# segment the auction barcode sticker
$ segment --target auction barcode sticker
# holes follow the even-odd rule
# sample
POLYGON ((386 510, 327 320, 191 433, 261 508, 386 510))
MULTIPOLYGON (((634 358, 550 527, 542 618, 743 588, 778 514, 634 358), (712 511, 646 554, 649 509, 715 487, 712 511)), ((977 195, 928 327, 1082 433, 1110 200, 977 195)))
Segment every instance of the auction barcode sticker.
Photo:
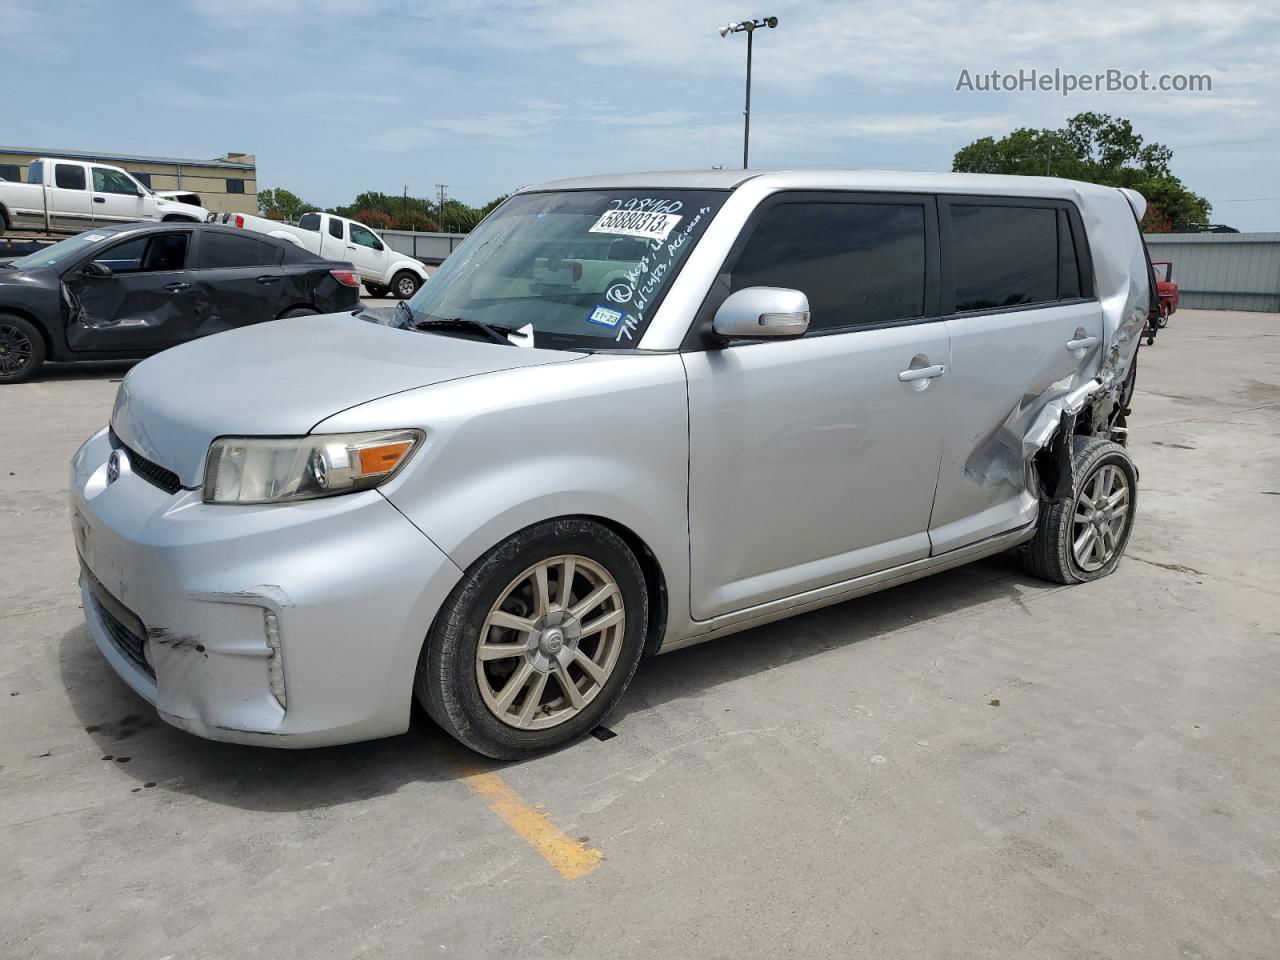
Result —
POLYGON ((659 241, 665 239, 682 218, 679 214, 657 213, 618 209, 608 211, 599 218, 589 231, 636 237, 659 241))

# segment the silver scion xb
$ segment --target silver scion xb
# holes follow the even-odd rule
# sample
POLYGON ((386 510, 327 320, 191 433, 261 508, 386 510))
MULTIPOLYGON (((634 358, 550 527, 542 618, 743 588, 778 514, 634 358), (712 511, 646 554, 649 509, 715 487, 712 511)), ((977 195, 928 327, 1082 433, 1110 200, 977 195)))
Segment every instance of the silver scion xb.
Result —
POLYGON ((1032 573, 1063 584, 1094 580, 1115 570, 1134 523, 1137 473, 1124 445, 1139 334, 1151 308, 1150 270, 1136 221, 1146 206, 1138 194, 1063 180, 947 174, 707 172, 599 177, 546 184, 516 193, 483 222, 412 300, 381 316, 363 312, 280 320, 181 345, 136 366, 120 386, 110 424, 87 441, 71 461, 72 520, 88 629, 111 666, 171 724, 213 740, 295 747, 357 741, 406 731, 414 696, 450 734, 489 757, 515 757, 566 742, 600 724, 646 654, 676 649, 1016 548, 1032 573))

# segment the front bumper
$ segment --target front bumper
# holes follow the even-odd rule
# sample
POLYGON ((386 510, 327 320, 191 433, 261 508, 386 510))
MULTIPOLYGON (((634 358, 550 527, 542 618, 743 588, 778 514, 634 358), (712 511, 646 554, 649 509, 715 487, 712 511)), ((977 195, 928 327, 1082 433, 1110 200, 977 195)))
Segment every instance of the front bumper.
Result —
POLYGON ((112 668, 171 724, 210 739, 277 746, 320 746, 392 735, 407 730, 418 654, 436 611, 462 574, 438 548, 375 490, 289 505, 237 506, 204 504, 198 491, 166 492, 124 465, 114 483, 106 477, 111 447, 105 429, 86 442, 71 460, 72 528, 82 563, 81 589, 88 629, 112 668), (272 666, 284 682, 272 690, 272 666))

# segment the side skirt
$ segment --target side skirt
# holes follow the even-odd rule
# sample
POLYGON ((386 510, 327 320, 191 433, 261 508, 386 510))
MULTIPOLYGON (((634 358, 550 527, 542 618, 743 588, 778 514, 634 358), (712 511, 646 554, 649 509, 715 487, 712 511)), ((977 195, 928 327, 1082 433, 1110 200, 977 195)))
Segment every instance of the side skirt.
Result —
POLYGON ((882 571, 808 591, 804 593, 758 605, 695 624, 698 633, 665 641, 657 652, 665 653, 752 628, 903 584, 1008 550, 1032 538, 1035 534, 1035 521, 1022 527, 937 556, 925 558, 882 571))

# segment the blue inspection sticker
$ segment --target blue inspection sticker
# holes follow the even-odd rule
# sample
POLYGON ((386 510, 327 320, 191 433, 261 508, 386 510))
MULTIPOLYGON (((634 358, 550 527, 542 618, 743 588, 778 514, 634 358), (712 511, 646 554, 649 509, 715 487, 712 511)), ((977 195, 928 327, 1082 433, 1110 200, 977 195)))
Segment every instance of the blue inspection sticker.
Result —
POLYGON ((616 328, 623 317, 623 312, 604 305, 597 305, 587 317, 587 322, 611 328, 616 328))

